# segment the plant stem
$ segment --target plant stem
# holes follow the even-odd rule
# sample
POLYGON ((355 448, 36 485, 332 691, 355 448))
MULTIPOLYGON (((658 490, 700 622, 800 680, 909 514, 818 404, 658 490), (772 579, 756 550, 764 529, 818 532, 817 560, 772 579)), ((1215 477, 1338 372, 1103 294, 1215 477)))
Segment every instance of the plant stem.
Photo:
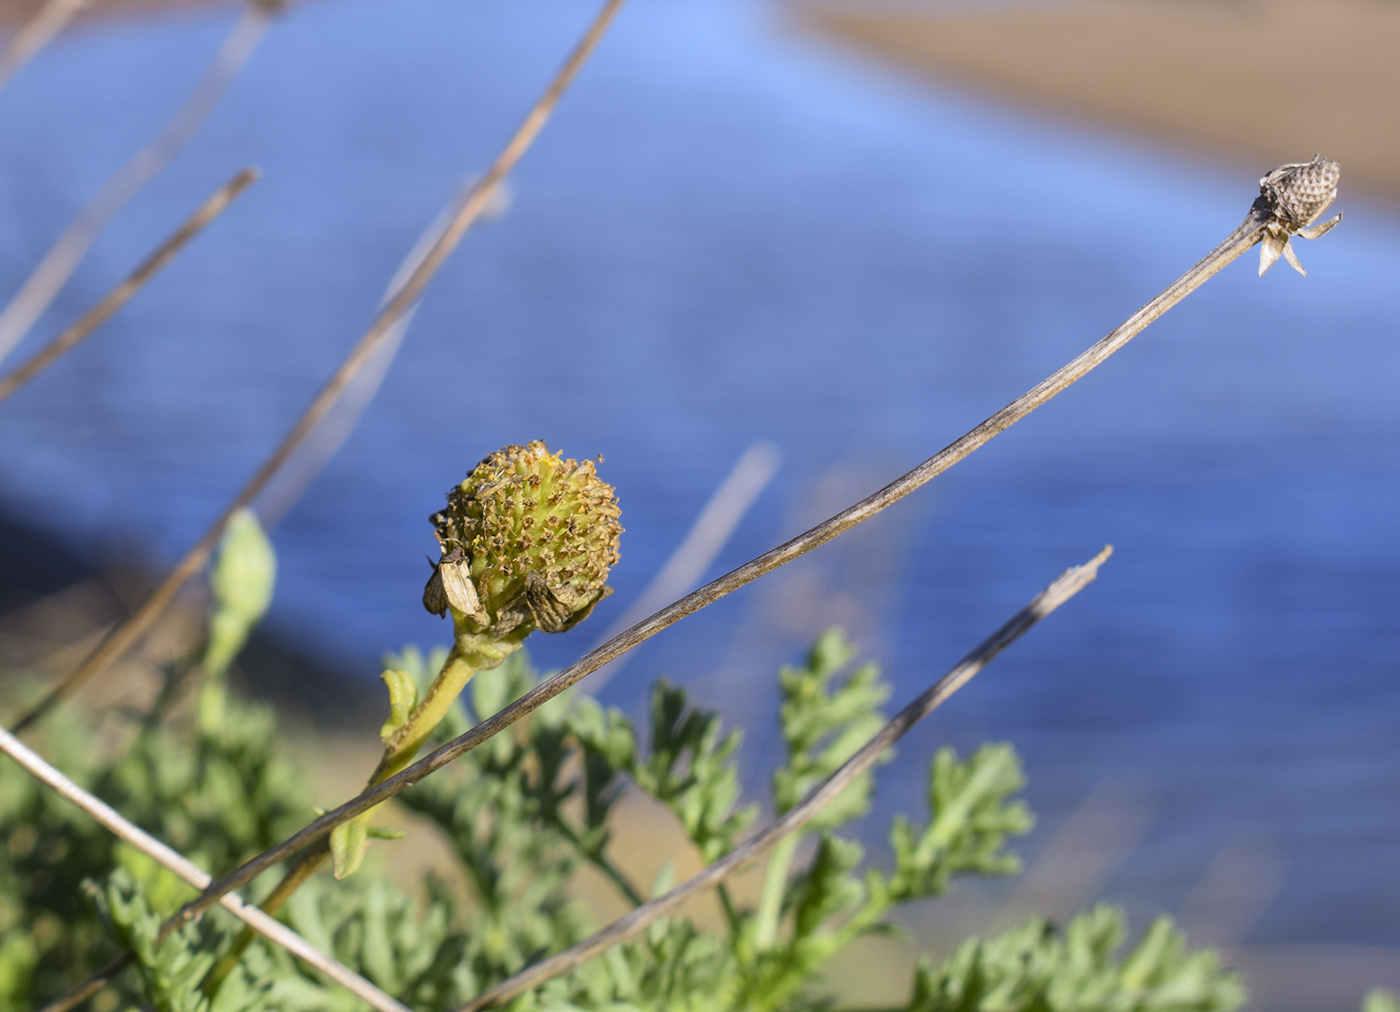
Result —
POLYGON ((794 833, 778 842, 774 847, 769 859, 757 914, 755 933, 755 947, 760 952, 771 949, 776 941, 782 902, 793 857, 797 846, 801 839, 801 834, 794 833))
MULTIPOLYGON (((404 722, 385 743, 385 752, 367 784, 372 786, 393 775, 411 762, 418 749, 442 720, 476 671, 497 665, 521 646, 520 642, 500 642, 486 636, 460 635, 429 689, 404 722)), ((323 841, 323 845, 308 851, 290 870, 258 907, 267 914, 275 914, 287 901, 331 856, 329 841, 323 841)), ((253 939, 253 931, 245 929, 206 976, 201 987, 211 1000, 253 939)), ((357 816, 358 821, 369 817, 367 811, 357 816)))
POLYGON ((1090 583, 1112 550, 1107 547, 1089 562, 1065 572, 936 682, 907 705, 843 765, 777 821, 681 885, 624 916, 595 935, 520 972, 482 993, 458 1012, 474 1012, 501 1003, 562 974, 640 932, 700 894, 723 881, 797 832, 853 781, 870 769, 887 749, 973 677, 1010 644, 1090 583))
MULTIPOLYGON (((329 841, 320 841, 319 845, 302 854, 298 860, 268 896, 258 905, 258 909, 270 917, 276 914, 301 885, 326 863, 330 856, 329 841)), ((207 973, 200 987, 208 999, 212 1000, 227 977, 236 967, 243 954, 254 939, 252 929, 245 928, 235 939, 230 948, 207 973)))
POLYGON ((414 708, 407 719, 385 743, 385 752, 369 782, 371 786, 395 774, 410 762, 421 745, 447 714, 465 686, 479 668, 471 663, 454 647, 427 693, 414 708))
POLYGON ((185 922, 213 904, 221 893, 238 887, 332 831, 335 826, 380 803, 470 751, 610 661, 686 617, 860 524, 921 487, 1098 367, 1145 328, 1215 274, 1260 241, 1275 217, 1261 198, 1255 202, 1243 223, 1209 254, 1125 322, 1051 376, 894 482, 813 528, 689 594, 604 643, 477 726, 349 802, 313 821, 293 836, 234 870, 173 916, 169 925, 185 922))

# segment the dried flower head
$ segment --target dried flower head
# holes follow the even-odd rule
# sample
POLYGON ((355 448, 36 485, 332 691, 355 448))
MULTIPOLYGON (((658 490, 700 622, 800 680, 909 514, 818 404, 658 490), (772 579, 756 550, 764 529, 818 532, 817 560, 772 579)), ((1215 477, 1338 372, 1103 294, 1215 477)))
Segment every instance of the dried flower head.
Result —
POLYGON ((612 589, 606 586, 607 575, 619 557, 619 510, 613 488, 598 478, 592 462, 563 459, 538 440, 526 446, 510 445, 482 460, 459 486, 449 491, 447 508, 431 517, 442 553, 422 597, 427 610, 442 615, 450 609, 460 632, 523 639, 533 628, 562 633, 580 622, 612 589))
POLYGON ((1261 243, 1259 275, 1263 274, 1282 255, 1300 274, 1307 275, 1288 242, 1294 234, 1307 239, 1315 239, 1333 227, 1341 218, 1340 214, 1321 225, 1312 226, 1335 199, 1340 176, 1340 164, 1316 155, 1310 162, 1285 164, 1273 170, 1260 180, 1261 200, 1271 213, 1271 219, 1261 243))

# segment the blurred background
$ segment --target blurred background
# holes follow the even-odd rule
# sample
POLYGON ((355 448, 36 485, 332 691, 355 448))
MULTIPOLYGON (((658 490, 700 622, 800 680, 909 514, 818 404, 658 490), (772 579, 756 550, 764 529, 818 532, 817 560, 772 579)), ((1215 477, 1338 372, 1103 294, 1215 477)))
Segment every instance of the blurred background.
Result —
MULTIPOLYGON (((738 0, 632 0, 511 182, 509 207, 472 232, 432 286, 378 392, 329 465, 264 497, 281 571, 267 635, 243 668, 253 691, 296 705, 324 724, 379 724, 379 655, 450 635, 419 603, 442 493, 496 446, 539 438, 577 458, 602 454, 627 527, 613 597, 573 633, 530 641, 537 664, 559 668, 590 648, 634 603, 735 468, 746 489, 704 577, 714 577, 888 483, 1098 339, 1213 247, 1244 216, 1265 170, 1320 153, 1343 162, 1342 226, 1318 243, 1295 243, 1309 279, 1281 265, 1259 280, 1252 255, 1229 268, 1086 381, 875 521, 651 640, 600 689, 603 700, 637 714, 650 681, 665 673, 746 730, 745 771, 757 797, 777 748, 775 672, 829 625, 841 625, 894 680, 898 707, 1067 567, 1116 546, 1097 584, 1023 641, 909 737, 882 777, 872 828, 921 805, 927 758, 938 744, 1009 740, 1024 754, 1039 828, 1024 844, 1028 875, 961 891, 910 926, 932 946, 1037 909, 1062 917, 1101 896, 1126 907, 1140 927, 1158 909, 1179 914, 1194 943, 1222 945, 1264 1010, 1352 1010, 1370 985, 1400 986, 1400 676, 1400 5, 1390 0, 1081 0, 947 4, 738 0)), ((121 211, 7 365, 13 366, 85 311, 239 165, 258 164, 264 179, 86 344, 0 406, 0 666, 60 675, 191 545, 286 431, 370 321, 395 269, 452 193, 493 157, 594 12, 578 0, 306 0, 277 17, 198 137, 121 211)), ((0 298, 8 300, 75 214, 180 107, 240 14, 234 6, 100 1, 0 91, 0 298)), ((36 5, 0 5, 11 31, 36 5)))

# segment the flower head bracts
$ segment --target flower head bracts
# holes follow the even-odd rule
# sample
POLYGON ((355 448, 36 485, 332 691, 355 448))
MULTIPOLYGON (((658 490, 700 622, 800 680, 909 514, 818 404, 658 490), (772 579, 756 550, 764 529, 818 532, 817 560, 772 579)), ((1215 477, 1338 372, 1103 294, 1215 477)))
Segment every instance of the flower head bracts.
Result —
POLYGON ((1313 226, 1335 198, 1340 175, 1340 163, 1316 156, 1309 163, 1291 163, 1276 168, 1260 180, 1261 195, 1259 199, 1271 216, 1261 243, 1259 275, 1263 274, 1282 255, 1300 274, 1307 275, 1288 242, 1294 234, 1312 240, 1331 229, 1341 218, 1341 213, 1321 225, 1313 226))
POLYGON ((573 627, 611 590, 604 585, 610 568, 618 559, 619 509, 611 486, 598 479, 592 462, 563 459, 538 440, 524 446, 510 445, 484 459, 448 497, 447 508, 431 517, 443 555, 424 591, 424 607, 440 615, 450 610, 461 633, 522 637, 534 628, 557 633, 573 627))

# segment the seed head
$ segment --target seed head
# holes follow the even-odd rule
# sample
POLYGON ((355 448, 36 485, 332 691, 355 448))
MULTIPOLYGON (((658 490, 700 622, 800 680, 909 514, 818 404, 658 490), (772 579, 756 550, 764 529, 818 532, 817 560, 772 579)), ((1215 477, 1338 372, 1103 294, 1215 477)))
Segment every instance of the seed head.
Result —
POLYGON ((1285 164, 1273 170, 1260 180, 1261 194, 1272 202, 1275 218, 1290 231, 1296 232, 1314 223, 1335 199, 1340 178, 1340 163, 1316 155, 1310 162, 1285 164))
POLYGON ((460 632, 521 639, 535 628, 558 633, 574 627, 612 589, 605 585, 609 570, 618 561, 619 510, 613 488, 599 479, 591 461, 578 462, 550 452, 544 442, 534 441, 525 446, 509 445, 481 461, 461 484, 449 492, 447 507, 430 518, 443 554, 425 588, 423 599, 426 609, 442 616, 450 609, 460 632))
POLYGON ((1316 155, 1310 162, 1285 164, 1271 171, 1260 180, 1260 195, 1255 206, 1268 214, 1268 222, 1261 240, 1259 273, 1261 277, 1282 255, 1300 274, 1307 275, 1289 243, 1294 235, 1313 240, 1331 229, 1341 218, 1340 214, 1320 225, 1314 225, 1336 197, 1340 176, 1340 164, 1316 155))

